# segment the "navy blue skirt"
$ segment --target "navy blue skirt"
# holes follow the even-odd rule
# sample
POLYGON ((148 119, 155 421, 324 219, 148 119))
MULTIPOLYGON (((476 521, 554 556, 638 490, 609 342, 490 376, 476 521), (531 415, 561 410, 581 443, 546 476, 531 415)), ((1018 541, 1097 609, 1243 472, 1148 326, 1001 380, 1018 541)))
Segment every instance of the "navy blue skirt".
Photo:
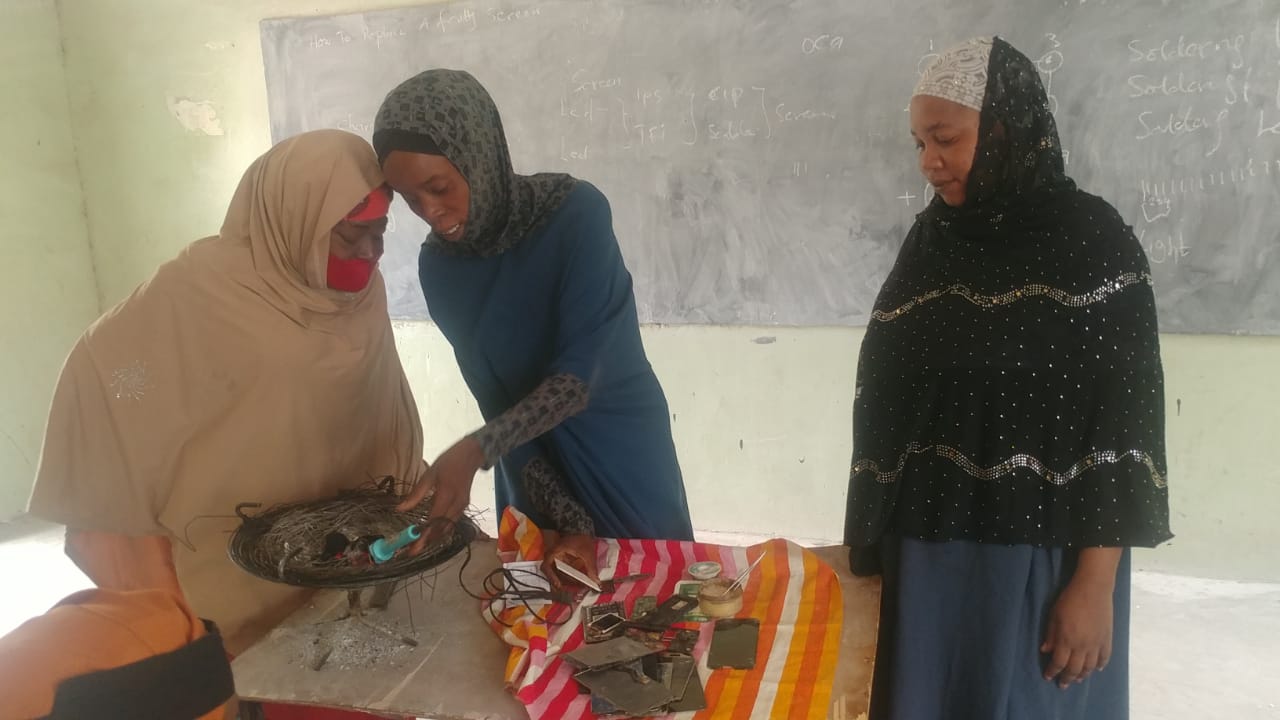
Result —
POLYGON ((884 583, 880 619, 880 632, 871 705, 871 720, 1128 720, 1128 643, 1130 612, 1130 552, 1124 551, 1116 578, 1112 657, 1106 668, 1064 691, 1042 677, 1048 657, 1039 652, 1051 606, 1074 572, 1076 552, 1059 548, 990 545, 963 541, 933 542, 885 536, 880 549, 884 583))

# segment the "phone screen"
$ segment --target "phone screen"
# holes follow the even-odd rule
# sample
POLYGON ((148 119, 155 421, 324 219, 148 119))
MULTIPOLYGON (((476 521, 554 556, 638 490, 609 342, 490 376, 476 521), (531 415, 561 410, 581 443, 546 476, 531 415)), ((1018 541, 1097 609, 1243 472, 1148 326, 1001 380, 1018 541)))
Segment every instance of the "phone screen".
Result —
POLYGON ((595 619, 592 623, 592 627, 598 631, 607 632, 611 631, 623 622, 623 618, 616 614, 611 613, 595 619))
POLYGON ((712 669, 722 668, 743 669, 751 669, 755 667, 759 629, 759 621, 753 618, 720 620, 716 622, 708 659, 708 667, 712 669))

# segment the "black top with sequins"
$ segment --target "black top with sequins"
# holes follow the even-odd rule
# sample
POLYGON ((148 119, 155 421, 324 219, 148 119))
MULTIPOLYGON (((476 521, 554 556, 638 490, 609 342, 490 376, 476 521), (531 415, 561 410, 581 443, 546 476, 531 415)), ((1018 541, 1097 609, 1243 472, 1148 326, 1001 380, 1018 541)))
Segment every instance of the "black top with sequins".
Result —
POLYGON ((951 209, 938 198, 917 218, 878 297, 861 350, 854 407, 854 444, 844 541, 855 549, 871 547, 886 533, 925 539, 1053 546, 1153 546, 1169 538, 1163 383, 1154 299, 1147 260, 1132 230, 1106 201, 1078 190, 1065 174, 1056 127, 1033 63, 998 38, 992 51, 978 147, 963 206, 951 209))

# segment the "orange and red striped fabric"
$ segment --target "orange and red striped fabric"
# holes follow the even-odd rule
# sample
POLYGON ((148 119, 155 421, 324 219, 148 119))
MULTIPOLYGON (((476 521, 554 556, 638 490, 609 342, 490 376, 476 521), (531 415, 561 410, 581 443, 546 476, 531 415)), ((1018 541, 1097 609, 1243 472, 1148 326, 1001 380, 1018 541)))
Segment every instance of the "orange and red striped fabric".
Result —
MULTIPOLYGON (((691 563, 710 559, 721 564, 725 576, 734 577, 762 555, 766 556, 746 583, 742 616, 761 620, 756 666, 752 671, 710 670, 705 663, 713 625, 704 622, 694 653, 709 705, 704 711, 676 716, 701 720, 745 720, 759 718, 821 719, 827 717, 843 622, 843 602, 839 581, 834 571, 810 552, 786 540, 776 539, 746 549, 677 541, 603 540, 599 541, 600 573, 604 578, 650 572, 652 579, 626 585, 615 595, 588 596, 587 603, 621 601, 630 609, 637 598, 650 594, 662 599, 672 594, 691 563)), ((558 656, 582 645, 581 613, 576 613, 563 625, 549 626, 520 606, 498 612, 506 628, 485 611, 494 628, 512 648, 504 675, 509 689, 525 704, 532 720, 593 718, 588 696, 580 693, 571 667, 558 656)), ((542 549, 540 533, 524 517, 509 509, 502 517, 500 547, 520 551, 521 559, 540 559, 542 549), (526 548, 537 556, 525 555, 526 548)), ((557 607, 555 616, 566 616, 565 608, 557 607)))

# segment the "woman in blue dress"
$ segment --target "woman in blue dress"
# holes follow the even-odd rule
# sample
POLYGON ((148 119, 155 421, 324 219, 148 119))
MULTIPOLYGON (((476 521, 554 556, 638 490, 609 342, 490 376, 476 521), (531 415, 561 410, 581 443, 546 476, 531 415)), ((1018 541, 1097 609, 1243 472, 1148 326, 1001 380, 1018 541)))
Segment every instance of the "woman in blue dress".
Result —
POLYGON ((467 72, 438 69, 424 72, 399 85, 386 97, 376 117, 374 144, 388 182, 432 229, 420 251, 419 274, 429 313, 453 347, 461 372, 487 423, 445 451, 432 466, 432 472, 406 499, 407 506, 434 492, 435 516, 456 519, 466 506, 476 471, 494 467, 498 510, 511 505, 560 536, 548 559, 562 558, 594 575, 594 537, 692 539, 691 521, 671 433, 667 401, 642 346, 631 279, 614 234, 608 200, 590 184, 562 174, 518 175, 514 173, 498 109, 486 90, 467 72))
POLYGON ((921 169, 937 195, 917 218, 876 301, 860 355, 854 409, 854 449, 845 533, 854 573, 883 573, 883 596, 871 715, 874 720, 1122 720, 1128 717, 1129 547, 1152 547, 1169 538, 1162 374, 1150 266, 1132 230, 1106 201, 1078 189, 1066 175, 1056 125, 1034 64, 999 37, 972 40, 938 57, 921 77, 909 109, 921 169))

